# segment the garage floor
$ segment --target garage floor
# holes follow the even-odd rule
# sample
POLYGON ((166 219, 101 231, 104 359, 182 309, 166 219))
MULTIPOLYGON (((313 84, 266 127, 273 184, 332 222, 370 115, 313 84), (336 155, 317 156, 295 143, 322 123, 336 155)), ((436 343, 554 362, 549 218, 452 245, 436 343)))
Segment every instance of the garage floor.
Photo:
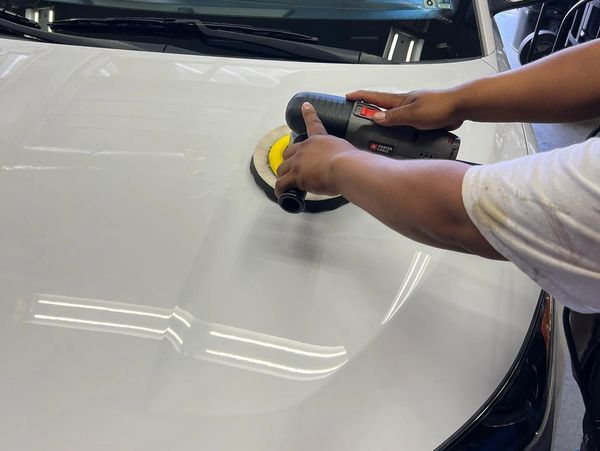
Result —
MULTIPOLYGON (((553 451, 571 451, 579 449, 582 436, 581 424, 584 408, 578 388, 572 377, 571 370, 563 338, 562 344, 565 349, 564 380, 553 447, 553 451)), ((540 150, 545 151, 553 148, 566 146, 584 140, 588 133, 596 126, 600 124, 600 119, 591 121, 573 124, 533 124, 540 150)), ((512 43, 518 15, 517 10, 497 15, 496 19, 512 68, 519 65, 516 53, 512 47, 512 43)))

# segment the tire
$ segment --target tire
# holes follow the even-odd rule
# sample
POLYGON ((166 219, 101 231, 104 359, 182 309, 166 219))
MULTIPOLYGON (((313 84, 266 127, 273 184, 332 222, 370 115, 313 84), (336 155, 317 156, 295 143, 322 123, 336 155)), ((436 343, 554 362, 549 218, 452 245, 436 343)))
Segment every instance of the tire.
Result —
POLYGON ((524 38, 519 47, 518 52, 519 60, 522 66, 523 65, 541 58, 551 53, 551 51, 557 36, 553 31, 547 30, 540 30, 540 31, 537 37, 535 46, 528 61, 527 58, 532 41, 535 33, 531 33, 524 38))

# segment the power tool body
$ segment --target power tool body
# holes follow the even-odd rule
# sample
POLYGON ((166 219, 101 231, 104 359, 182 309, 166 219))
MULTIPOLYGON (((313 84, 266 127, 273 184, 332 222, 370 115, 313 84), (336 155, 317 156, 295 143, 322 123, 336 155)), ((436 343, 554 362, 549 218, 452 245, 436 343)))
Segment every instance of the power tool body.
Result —
MULTIPOLYGON (((374 114, 383 110, 377 106, 360 101, 348 101, 344 97, 312 92, 302 92, 293 96, 288 103, 285 113, 286 124, 291 131, 290 142, 296 143, 307 139, 306 127, 301 110, 303 104, 308 101, 315 109, 328 134, 345 139, 359 149, 375 153, 396 159, 456 159, 460 144, 460 138, 452 133, 444 130, 432 130, 424 131, 408 126, 382 126, 373 121, 374 114)), ((315 212, 334 209, 348 202, 340 196, 322 201, 323 208, 319 208, 319 203, 311 202, 310 209, 305 201, 306 193, 298 188, 290 188, 276 200, 283 209, 291 213, 299 213, 305 210, 315 212)), ((256 154, 250 167, 259 186, 263 187, 265 178, 256 172, 256 154)), ((269 151, 268 160, 273 161, 273 152, 282 147, 273 145, 269 151)), ((271 163, 271 169, 277 176, 277 168, 271 163)), ((273 199, 271 192, 266 194, 273 199)), ((277 160, 282 162, 282 156, 277 160)))

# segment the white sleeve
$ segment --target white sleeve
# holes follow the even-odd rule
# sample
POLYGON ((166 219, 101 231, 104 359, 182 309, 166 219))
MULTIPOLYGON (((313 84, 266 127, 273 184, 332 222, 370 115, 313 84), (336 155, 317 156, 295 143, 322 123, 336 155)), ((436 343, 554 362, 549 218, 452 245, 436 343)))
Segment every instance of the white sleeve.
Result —
POLYGON ((574 146, 494 164, 472 167, 465 174, 462 189, 463 203, 470 218, 489 243, 501 254, 516 265, 543 288, 568 307, 583 313, 600 312, 600 139, 595 138, 574 146))

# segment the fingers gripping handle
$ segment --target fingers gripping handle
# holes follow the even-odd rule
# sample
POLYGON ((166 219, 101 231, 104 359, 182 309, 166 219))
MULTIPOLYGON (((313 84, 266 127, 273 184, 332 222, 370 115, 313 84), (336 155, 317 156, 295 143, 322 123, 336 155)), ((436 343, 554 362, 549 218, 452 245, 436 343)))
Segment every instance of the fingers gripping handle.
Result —
MULTIPOLYGON (((372 115, 381 110, 376 106, 359 101, 348 101, 344 97, 312 92, 302 92, 293 96, 286 108, 286 122, 293 133, 299 135, 293 142, 300 142, 307 138, 306 124, 302 112, 302 105, 306 102, 311 103, 328 134, 345 139, 358 148, 396 159, 431 158, 456 159, 461 140, 455 135, 444 130, 433 130, 423 131, 404 125, 386 127, 373 122, 372 115)), ((296 189, 289 189, 278 200, 279 204, 286 212, 297 213, 304 211, 304 200, 306 193, 296 189)))
POLYGON ((312 104, 320 119, 325 126, 329 134, 340 137, 344 137, 348 126, 353 106, 353 102, 346 101, 344 97, 312 92, 302 92, 293 96, 289 102, 286 109, 286 122, 290 129, 298 134, 306 133, 306 126, 301 109, 302 105, 306 102, 312 104))
POLYGON ((301 108, 304 101, 312 104, 327 132, 332 135, 345 139, 359 149, 381 154, 395 159, 418 158, 430 158, 455 159, 460 145, 460 139, 455 135, 445 130, 418 130, 412 127, 404 125, 390 126, 383 126, 373 122, 373 116, 381 108, 361 101, 348 101, 344 97, 312 92, 302 92, 297 94, 289 101, 286 111, 286 121, 288 126, 298 134, 307 132, 301 108))
MULTIPOLYGON (((303 212, 305 209, 305 202, 306 192, 296 188, 290 188, 283 193, 282 193, 278 199, 278 203, 284 211, 295 214, 303 212)), ((296 143, 301 142, 307 139, 308 135, 304 133, 296 136, 293 141, 296 143)))
MULTIPOLYGON (((348 102, 342 97, 320 93, 310 92, 302 92, 293 96, 287 105, 285 117, 287 125, 293 131, 292 135, 298 135, 292 140, 296 143, 306 140, 308 138, 305 121, 302 114, 302 105, 306 102, 310 103, 318 113, 320 119, 326 126, 328 133, 337 136, 344 136, 348 127, 350 116, 352 109, 352 102, 348 102)), ((278 203, 282 209, 290 213, 302 213, 305 209, 305 202, 306 192, 296 188, 290 188, 283 193, 278 199, 278 203)))

